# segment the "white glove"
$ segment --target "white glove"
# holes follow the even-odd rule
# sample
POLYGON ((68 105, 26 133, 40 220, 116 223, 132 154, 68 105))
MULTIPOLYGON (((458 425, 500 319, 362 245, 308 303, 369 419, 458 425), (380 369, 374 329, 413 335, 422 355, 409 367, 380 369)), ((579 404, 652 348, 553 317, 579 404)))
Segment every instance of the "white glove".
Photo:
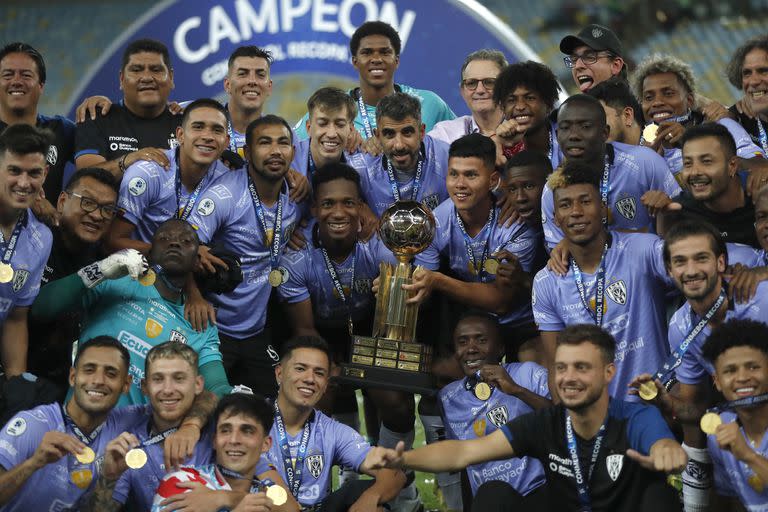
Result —
POLYGON ((145 257, 138 251, 134 249, 123 249, 101 260, 87 266, 78 271, 78 274, 87 288, 92 288, 105 279, 117 279, 129 274, 132 279, 136 279, 147 271, 149 265, 145 257))

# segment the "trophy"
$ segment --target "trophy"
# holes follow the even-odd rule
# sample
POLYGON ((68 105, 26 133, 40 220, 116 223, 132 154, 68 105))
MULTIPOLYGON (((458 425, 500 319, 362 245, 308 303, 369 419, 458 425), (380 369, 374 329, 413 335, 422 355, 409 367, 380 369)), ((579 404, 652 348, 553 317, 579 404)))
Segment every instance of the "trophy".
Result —
POLYGON ((372 337, 352 335, 351 362, 342 365, 341 379, 361 386, 381 387, 432 395, 435 391, 432 377, 429 371, 432 355, 432 347, 416 342, 415 338, 418 309, 418 304, 405 304, 410 294, 401 288, 403 284, 410 284, 414 270, 410 263, 414 256, 427 248, 434 237, 435 221, 430 209, 415 201, 398 201, 388 208, 380 219, 379 234, 383 242, 393 253, 398 261, 397 265, 380 263, 379 288, 376 305, 372 337))

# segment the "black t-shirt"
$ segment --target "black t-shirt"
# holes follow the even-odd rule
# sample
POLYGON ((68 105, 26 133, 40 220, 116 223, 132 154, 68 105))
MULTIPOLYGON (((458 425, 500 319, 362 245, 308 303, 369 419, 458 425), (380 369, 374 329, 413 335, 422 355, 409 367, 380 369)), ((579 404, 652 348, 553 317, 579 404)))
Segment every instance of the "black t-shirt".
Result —
MULTIPOLYGON (((756 119, 747 116, 738 112, 734 104, 727 110, 734 116, 736 121, 740 124, 749 135, 754 143, 765 151, 768 151, 768 148, 761 146, 758 124, 756 119)), ((763 122, 763 127, 768 131, 768 123, 763 122)))
MULTIPOLYGON (((594 512, 633 512, 642 504, 645 489, 652 484, 664 484, 667 475, 645 470, 625 454, 630 447, 646 455, 654 443, 663 438, 674 438, 655 407, 612 399, 609 406, 606 433, 589 484, 590 503, 594 512)), ((516 456, 530 456, 538 459, 544 467, 549 489, 551 510, 578 510, 579 504, 575 479, 565 433, 565 408, 561 405, 539 410, 515 418, 501 428, 514 450, 516 456)), ((594 440, 582 440, 576 433, 577 449, 583 476, 587 478, 594 440)))
POLYGON ((96 119, 92 120, 88 117, 85 122, 78 125, 77 132, 75 158, 88 154, 97 154, 102 156, 109 162, 125 154, 133 152, 145 147, 154 147, 162 149, 170 149, 177 145, 176 136, 176 130, 181 124, 181 115, 174 115, 166 108, 160 116, 152 119, 146 119, 138 117, 121 104, 113 104, 106 116, 99 114, 96 119))
MULTIPOLYGON (((43 187, 47 198, 54 206, 64 185, 63 181, 67 164, 74 166, 75 134, 75 123, 61 116, 50 117, 38 114, 36 126, 40 128, 49 129, 54 135, 54 141, 50 147, 46 158, 49 166, 48 174, 43 187)), ((9 125, 0 121, 0 134, 9 125)))
MULTIPOLYGON (((68 313, 50 322, 29 322, 29 349, 28 366, 30 371, 36 375, 47 378, 52 381, 65 391, 68 387, 67 380, 71 360, 72 342, 78 338, 80 329, 80 312, 68 313)), ((81 268, 99 259, 101 255, 99 246, 95 244, 83 249, 71 252, 64 244, 61 234, 61 227, 51 227, 53 238, 51 252, 42 276, 41 287, 76 272, 81 268)))
POLYGON ((685 191, 673 199, 683 206, 682 214, 672 215, 669 220, 670 224, 683 217, 707 221, 720 231, 725 242, 746 244, 760 249, 754 227, 754 221, 755 217, 754 206, 749 196, 745 196, 745 202, 744 206, 727 213, 715 212, 706 207, 702 202, 694 199, 689 192, 685 191))

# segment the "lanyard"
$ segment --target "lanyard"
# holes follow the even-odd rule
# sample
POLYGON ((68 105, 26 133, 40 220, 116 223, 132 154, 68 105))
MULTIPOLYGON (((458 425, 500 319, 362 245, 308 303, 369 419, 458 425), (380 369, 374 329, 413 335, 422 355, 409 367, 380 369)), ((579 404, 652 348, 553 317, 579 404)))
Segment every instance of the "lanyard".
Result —
MULTIPOLYGON (((610 175, 611 160, 609 157, 607 150, 605 156, 604 168, 602 176, 600 182, 600 194, 602 203, 608 208, 609 179, 610 175)), ((607 224, 608 220, 607 216, 602 219, 602 224, 607 224)))
POLYGON ((581 271, 575 259, 571 258, 571 263, 573 270, 573 277, 583 306, 590 315, 597 326, 602 327, 604 309, 605 271, 605 257, 609 246, 606 241, 596 275, 595 308, 594 315, 589 305, 587 299, 581 271))
POLYGON ((717 412, 727 410, 733 410, 737 408, 753 406, 768 402, 768 393, 764 393, 759 395, 751 396, 731 401, 723 402, 714 407, 707 410, 707 412, 717 412))
POLYGON ((172 434, 178 430, 178 427, 172 427, 157 434, 141 442, 140 447, 146 447, 154 445, 159 443, 163 441, 172 434))
POLYGON ((308 151, 308 178, 311 180, 315 173, 317 169, 316 165, 311 152, 311 146, 308 151))
POLYGON ((7 243, 5 242, 4 235, 0 231, 0 244, 6 244, 5 249, 2 254, 2 264, 9 264, 15 252, 15 249, 19 239, 21 232, 27 221, 27 213, 25 209, 21 214, 17 220, 10 238, 7 243))
POLYGON ((680 123, 680 124, 688 122, 691 118, 692 114, 692 110, 688 110, 687 112, 682 115, 678 116, 671 117, 664 120, 661 122, 669 122, 680 123))
POLYGON ((657 371, 654 378, 664 382, 664 377, 672 372, 682 363, 682 359, 690 344, 700 333, 720 308, 726 299, 726 294, 723 289, 715 302, 701 319, 689 332, 678 347, 666 360, 660 370, 657 371))
MULTIPOLYGON (((414 179, 413 188, 411 192, 411 201, 418 201, 418 193, 420 188, 423 163, 423 159, 420 154, 418 159, 416 171, 414 179)), ((386 169, 395 202, 401 201, 399 186, 396 180, 393 168, 391 163, 388 159, 386 169)))
POLYGON ((68 414, 63 406, 60 406, 63 418, 67 427, 72 430, 76 437, 85 445, 90 445, 98 436, 105 425, 105 422, 96 427, 92 432, 90 436, 86 434, 77 426, 72 418, 68 414))
POLYGON ((455 216, 457 220, 457 224, 463 236, 466 251, 468 256, 469 262, 474 270, 475 275, 479 276, 484 267, 485 262, 489 254, 489 246, 495 219, 495 206, 491 205, 487 222, 485 226, 488 226, 487 234, 483 249, 479 267, 471 244, 472 240, 468 233, 460 216, 458 210, 454 207, 455 216))
POLYGON ((362 94, 362 90, 358 89, 357 100, 359 113, 360 115, 365 133, 366 139, 373 137, 373 128, 368 114, 367 107, 363 99, 362 94))
MULTIPOLYGON (((270 256, 270 265, 273 270, 278 269, 282 234, 281 230, 282 226, 282 212, 283 208, 282 193, 278 196, 278 202, 271 243, 270 256)), ((250 176, 250 172, 246 170, 248 178, 248 186, 256 214, 263 231, 265 245, 269 243, 268 236, 268 228, 262 204, 255 186, 250 176)))
POLYGON ((760 145, 767 157, 768 157, 768 135, 761 120, 760 121, 759 116, 756 120, 758 129, 759 137, 759 141, 760 145))
POLYGON ((200 181, 192 193, 183 207, 181 205, 181 195, 182 191, 181 172, 177 153, 176 167, 175 188, 177 207, 176 211, 177 213, 176 218, 186 221, 194 210, 194 206, 204 186, 208 180, 213 169, 210 169, 200 181))
POLYGON ((577 487, 577 493, 580 504, 579 512, 590 512, 591 508, 589 492, 589 484, 599 453, 605 434, 607 418, 600 428, 595 439, 587 474, 585 476, 581 467, 578 455, 576 439, 573 429, 571 418, 566 411, 566 421, 565 425, 567 446, 571 460, 577 487))
MULTIPOLYGON (((351 337, 353 334, 353 324, 350 305, 346 296, 335 266, 324 247, 320 247, 324 259, 325 265, 334 286, 341 300, 347 311, 348 330, 351 337)), ((352 289, 354 285, 356 261, 356 253, 357 243, 356 245, 353 254, 351 266, 352 266, 352 272, 350 284, 350 301, 351 299, 352 289)))
POLYGON ((304 425, 296 458, 295 463, 292 462, 287 432, 276 400, 274 404, 275 412, 275 423, 278 435, 278 444, 283 460, 283 465, 285 470, 287 482, 293 496, 298 500, 301 484, 301 478, 310 435, 311 423, 312 417, 308 418, 304 425))

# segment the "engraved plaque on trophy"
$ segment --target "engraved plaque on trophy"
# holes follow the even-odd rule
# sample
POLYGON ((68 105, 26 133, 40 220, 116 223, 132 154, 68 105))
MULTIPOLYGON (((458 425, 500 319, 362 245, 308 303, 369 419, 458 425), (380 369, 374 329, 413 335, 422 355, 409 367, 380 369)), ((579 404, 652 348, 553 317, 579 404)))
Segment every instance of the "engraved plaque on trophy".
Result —
POLYGON ((414 256, 426 249, 433 239, 435 230, 435 219, 428 208, 415 201, 398 201, 388 208, 380 219, 379 234, 383 242, 393 253, 399 262, 395 265, 381 263, 372 337, 353 335, 350 362, 342 365, 341 379, 361 386, 380 387, 430 394, 435 392, 433 379, 429 371, 432 355, 432 347, 419 343, 415 339, 418 304, 406 304, 409 294, 401 285, 410 283, 415 270, 411 263, 414 256))

